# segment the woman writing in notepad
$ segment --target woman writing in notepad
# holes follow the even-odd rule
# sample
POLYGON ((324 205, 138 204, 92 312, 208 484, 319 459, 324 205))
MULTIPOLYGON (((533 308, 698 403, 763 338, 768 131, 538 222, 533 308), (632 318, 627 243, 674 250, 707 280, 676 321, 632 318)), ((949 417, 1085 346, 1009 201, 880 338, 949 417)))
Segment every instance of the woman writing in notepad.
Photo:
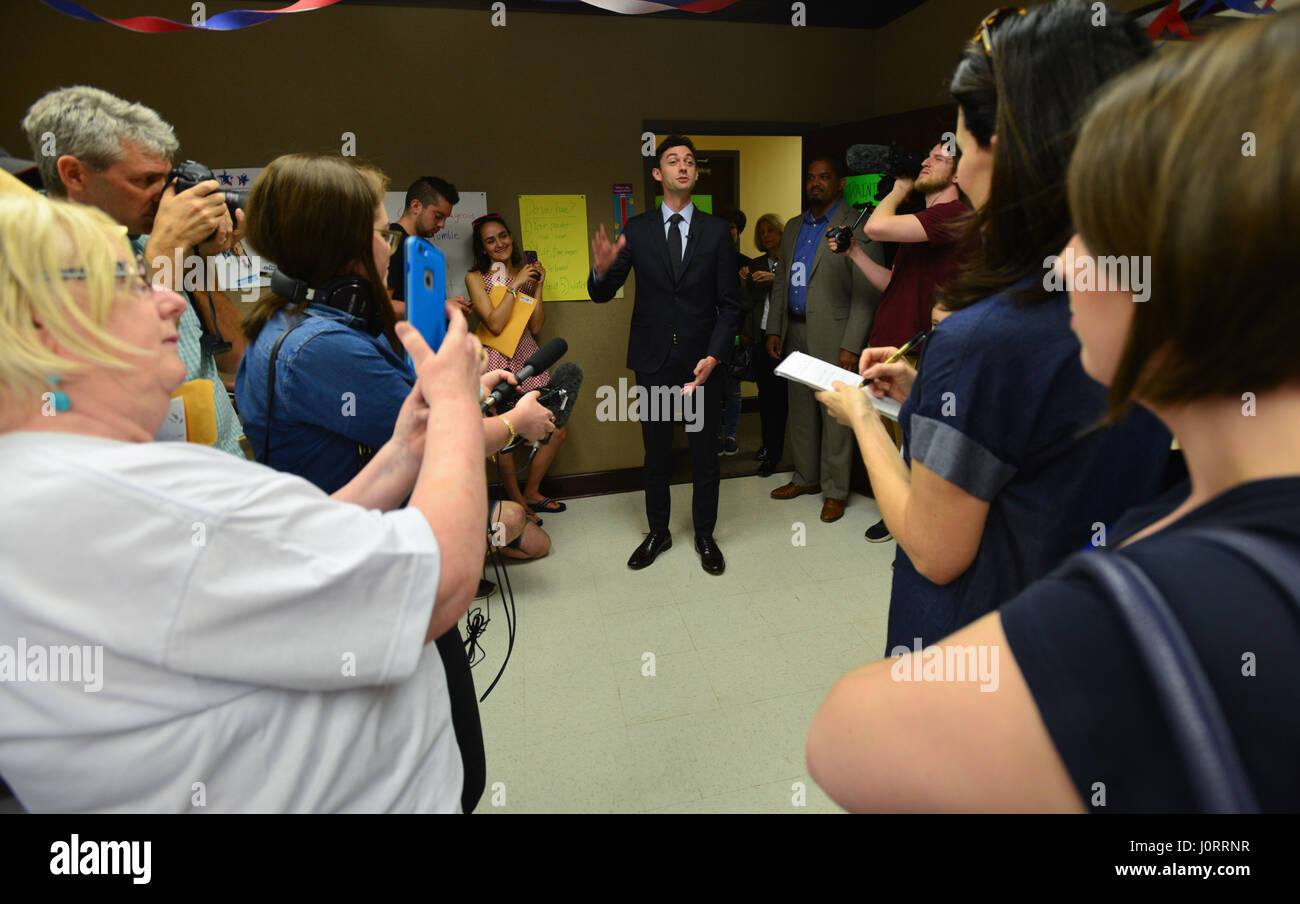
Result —
MULTIPOLYGON (((542 298, 545 270, 535 261, 524 266, 522 250, 514 245, 512 234, 499 214, 490 213, 473 221, 473 239, 474 267, 466 274, 466 286, 472 305, 481 322, 480 333, 489 352, 489 370, 505 369, 517 372, 539 348, 537 337, 544 325, 546 316, 542 298), (532 310, 511 355, 491 346, 482 331, 507 340, 501 344, 508 346, 511 335, 510 325, 517 305, 532 304, 532 310)), ((514 456, 509 453, 500 455, 503 485, 510 498, 523 506, 540 523, 534 512, 562 512, 565 504, 542 496, 539 486, 567 434, 565 427, 554 431, 547 443, 538 448, 524 490, 520 490, 514 456)), ((542 388, 549 382, 549 371, 523 381, 521 388, 524 392, 542 388)))

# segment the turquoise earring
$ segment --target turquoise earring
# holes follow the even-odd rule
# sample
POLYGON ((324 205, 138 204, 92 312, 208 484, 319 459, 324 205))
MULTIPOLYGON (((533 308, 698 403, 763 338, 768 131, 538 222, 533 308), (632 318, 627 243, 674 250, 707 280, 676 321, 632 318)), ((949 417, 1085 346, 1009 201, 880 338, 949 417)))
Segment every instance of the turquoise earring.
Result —
POLYGON ((52 399, 54 406, 56 412, 67 412, 70 408, 70 400, 67 394, 61 390, 57 389, 61 379, 58 375, 52 375, 47 378, 47 383, 51 388, 48 394, 52 399))

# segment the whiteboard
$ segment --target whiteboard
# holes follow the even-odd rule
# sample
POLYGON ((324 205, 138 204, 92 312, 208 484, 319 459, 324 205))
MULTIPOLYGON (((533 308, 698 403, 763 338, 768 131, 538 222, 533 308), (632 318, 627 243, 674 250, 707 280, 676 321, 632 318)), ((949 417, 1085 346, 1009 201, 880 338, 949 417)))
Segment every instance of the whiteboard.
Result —
MULTIPOLYGON (((472 240, 472 220, 487 213, 486 192, 459 191, 460 201, 454 207, 444 226, 430 241, 444 253, 446 264, 447 297, 466 295, 465 276, 473 265, 472 240)), ((386 192, 384 204, 390 222, 397 222, 405 207, 405 192, 386 192)))

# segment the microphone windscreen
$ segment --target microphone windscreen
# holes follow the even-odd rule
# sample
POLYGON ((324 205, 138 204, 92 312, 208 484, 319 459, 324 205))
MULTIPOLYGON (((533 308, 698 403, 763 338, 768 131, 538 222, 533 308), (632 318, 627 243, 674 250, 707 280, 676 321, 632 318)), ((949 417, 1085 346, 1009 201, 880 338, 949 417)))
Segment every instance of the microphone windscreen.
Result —
POLYGON ((872 144, 856 144, 849 147, 845 154, 846 163, 850 171, 856 174, 870 174, 887 172, 891 150, 887 146, 872 144))
POLYGON ((556 416, 555 424, 557 428, 564 426, 574 410, 578 392, 583 381, 583 372, 580 366, 572 362, 566 362, 553 369, 546 389, 563 391, 562 395, 544 395, 543 405, 552 411, 556 416))

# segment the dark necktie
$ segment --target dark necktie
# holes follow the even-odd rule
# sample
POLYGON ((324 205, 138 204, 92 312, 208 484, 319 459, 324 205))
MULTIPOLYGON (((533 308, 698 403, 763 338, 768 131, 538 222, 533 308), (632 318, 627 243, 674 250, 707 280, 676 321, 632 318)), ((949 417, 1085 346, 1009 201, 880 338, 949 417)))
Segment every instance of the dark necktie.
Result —
POLYGON ((682 260, 682 237, 679 225, 684 219, 681 214, 675 213, 669 218, 670 226, 668 233, 668 242, 672 274, 675 280, 680 276, 682 260))

